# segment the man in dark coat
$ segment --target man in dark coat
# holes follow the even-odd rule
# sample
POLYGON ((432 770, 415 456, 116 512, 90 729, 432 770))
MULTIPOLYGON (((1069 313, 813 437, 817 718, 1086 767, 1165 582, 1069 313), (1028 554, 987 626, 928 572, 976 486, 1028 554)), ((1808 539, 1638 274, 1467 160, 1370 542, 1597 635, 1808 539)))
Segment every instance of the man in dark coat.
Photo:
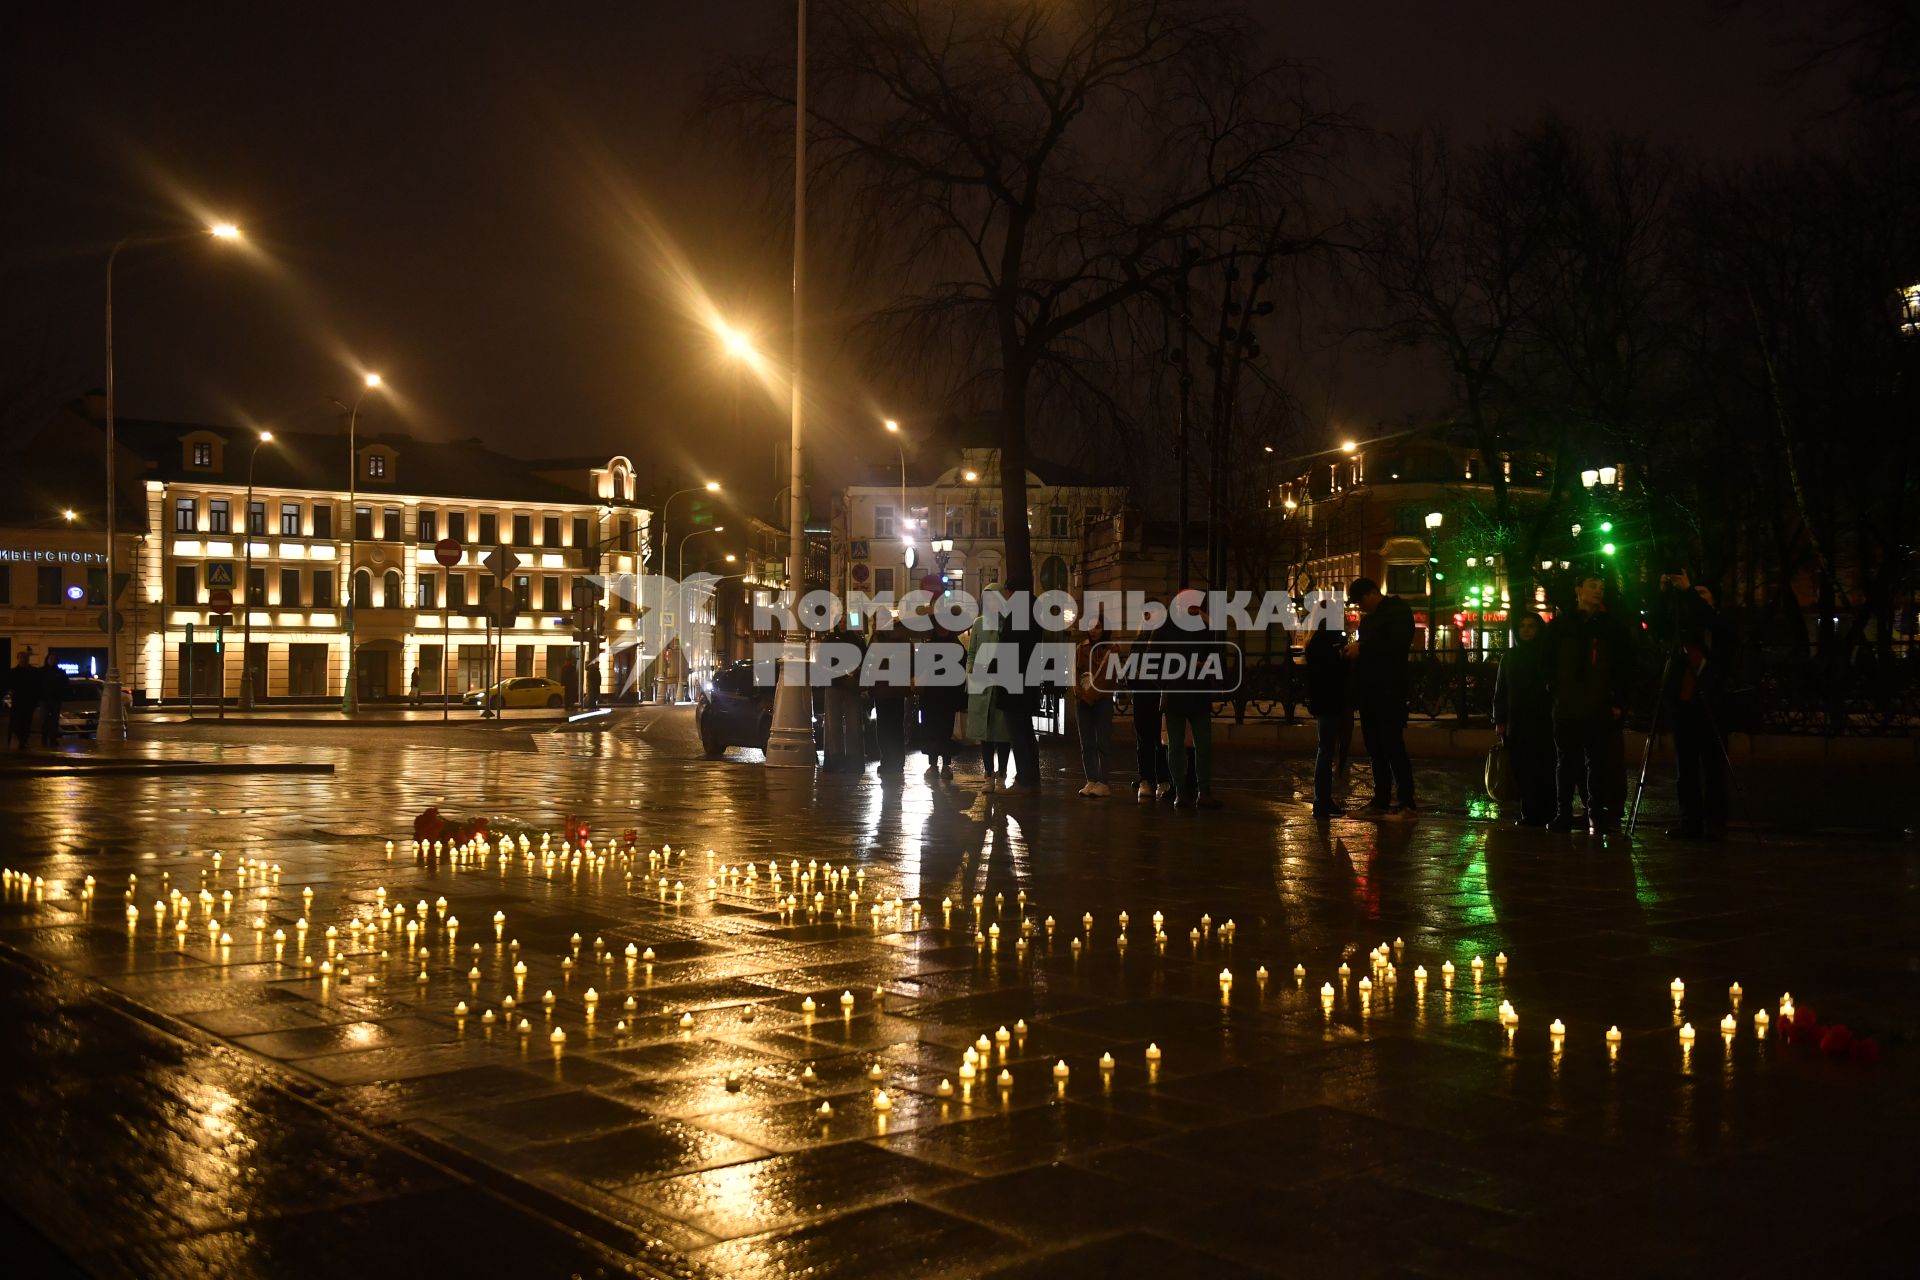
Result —
POLYGON ((9 699, 9 739, 18 749, 25 749, 28 744, 34 712, 40 701, 41 678, 38 669, 31 664, 31 649, 23 649, 14 668, 9 671, 6 688, 9 699))
POLYGON ((44 746, 56 746, 60 737, 60 716, 70 688, 68 674, 55 664, 50 651, 40 667, 41 741, 44 746))
POLYGON ((1552 652, 1547 636, 1547 625, 1538 613, 1528 610, 1520 614, 1515 624, 1513 642, 1500 661, 1495 683, 1493 717, 1496 735, 1506 744, 1520 796, 1518 826, 1546 827, 1554 815, 1556 756, 1550 686, 1552 652))
POLYGON ((1417 817, 1412 769, 1405 741, 1409 687, 1408 660, 1415 628, 1411 608, 1397 597, 1383 594, 1375 581, 1357 577, 1349 587, 1348 599, 1357 605, 1362 615, 1358 638, 1346 646, 1346 656, 1356 663, 1356 698, 1365 744, 1372 762, 1375 795, 1366 808, 1370 815, 1410 820, 1417 817))
POLYGON ((1576 609, 1560 613, 1551 625, 1553 717, 1557 759, 1555 815, 1549 828, 1562 831, 1573 831, 1572 800, 1583 776, 1588 798, 1587 824, 1596 835, 1619 831, 1626 794, 1623 729, 1632 676, 1633 654, 1628 630, 1606 609, 1606 579, 1598 573, 1587 573, 1576 582, 1576 609))
POLYGON ((1725 666, 1732 646, 1725 637, 1711 588, 1693 581, 1684 565, 1661 578, 1660 628, 1671 654, 1666 687, 1660 691, 1670 715, 1678 770, 1678 798, 1682 814, 1681 823, 1665 833, 1677 839, 1718 839, 1724 837, 1728 811, 1728 757, 1721 727, 1724 723, 1725 666))

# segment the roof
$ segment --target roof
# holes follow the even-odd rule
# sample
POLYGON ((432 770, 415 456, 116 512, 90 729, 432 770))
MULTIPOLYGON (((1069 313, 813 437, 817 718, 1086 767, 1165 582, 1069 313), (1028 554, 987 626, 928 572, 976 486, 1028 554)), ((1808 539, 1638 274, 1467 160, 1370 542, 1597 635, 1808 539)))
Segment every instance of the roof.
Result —
MULTIPOLYGON (((425 440, 401 433, 361 431, 355 443, 363 453, 371 446, 387 446, 396 455, 390 482, 362 476, 355 488, 366 495, 390 493, 533 504, 593 504, 600 500, 585 487, 585 467, 579 489, 535 473, 537 465, 493 451, 476 440, 446 442, 425 440)), ((245 486, 258 435, 251 428, 124 418, 116 418, 116 437, 122 450, 146 461, 145 480, 245 486), (181 442, 195 434, 216 436, 227 444, 216 453, 221 465, 217 471, 187 467, 181 442)), ((334 432, 274 432, 273 441, 259 445, 253 468, 253 480, 260 487, 346 492, 351 469, 345 430, 334 432)), ((69 412, 103 431, 104 425, 76 404, 69 412)))

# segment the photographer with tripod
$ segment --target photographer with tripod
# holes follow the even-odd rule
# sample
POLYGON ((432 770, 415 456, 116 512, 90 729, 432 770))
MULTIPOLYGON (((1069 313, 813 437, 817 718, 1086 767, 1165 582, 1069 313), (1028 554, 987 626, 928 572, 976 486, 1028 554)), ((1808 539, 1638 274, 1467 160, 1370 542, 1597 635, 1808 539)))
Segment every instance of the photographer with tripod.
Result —
POLYGON ((1660 594, 1656 625, 1669 650, 1666 679, 1660 695, 1669 710, 1678 769, 1678 798, 1682 815, 1680 824, 1665 831, 1672 839, 1723 839, 1728 815, 1728 755, 1721 727, 1724 723, 1725 670, 1731 654, 1713 592, 1707 585, 1694 582, 1684 564, 1659 578, 1660 594))

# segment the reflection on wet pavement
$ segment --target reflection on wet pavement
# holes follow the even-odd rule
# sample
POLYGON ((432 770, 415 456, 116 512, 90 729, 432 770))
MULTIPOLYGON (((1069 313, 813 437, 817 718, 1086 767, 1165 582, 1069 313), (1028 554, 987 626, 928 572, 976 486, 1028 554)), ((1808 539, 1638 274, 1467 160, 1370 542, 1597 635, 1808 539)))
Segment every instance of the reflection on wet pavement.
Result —
POLYGON ((984 797, 973 784, 797 776, 613 738, 334 730, 288 742, 142 742, 136 753, 335 763, 336 775, 0 779, 14 821, 0 924, 0 1004, 13 1037, 0 1194, 28 1256, 104 1274, 334 1274, 404 1240, 438 1269, 592 1274, 596 1269, 711 1276, 1558 1273, 1735 1272, 1879 1259, 1914 1223, 1900 1173, 1915 1136, 1913 847, 1757 833, 1728 847, 1590 845, 1445 813, 1408 826, 1306 822, 1293 763, 1261 762, 1224 813, 1193 815, 1114 798, 984 797), (1778 1043, 1779 998, 1885 1045, 1877 1065, 1778 1043), (494 822, 489 845, 415 850, 410 822, 425 806, 494 822), (565 843, 568 817, 590 823, 590 847, 565 843))

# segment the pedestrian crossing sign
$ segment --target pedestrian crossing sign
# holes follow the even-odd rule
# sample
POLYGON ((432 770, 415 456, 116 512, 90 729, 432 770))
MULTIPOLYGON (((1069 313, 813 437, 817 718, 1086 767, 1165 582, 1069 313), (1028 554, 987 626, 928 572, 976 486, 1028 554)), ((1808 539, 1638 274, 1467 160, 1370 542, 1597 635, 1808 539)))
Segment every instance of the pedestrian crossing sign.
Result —
POLYGON ((207 561, 206 566, 206 585, 211 588, 231 588, 235 586, 234 565, 232 561, 207 561))

